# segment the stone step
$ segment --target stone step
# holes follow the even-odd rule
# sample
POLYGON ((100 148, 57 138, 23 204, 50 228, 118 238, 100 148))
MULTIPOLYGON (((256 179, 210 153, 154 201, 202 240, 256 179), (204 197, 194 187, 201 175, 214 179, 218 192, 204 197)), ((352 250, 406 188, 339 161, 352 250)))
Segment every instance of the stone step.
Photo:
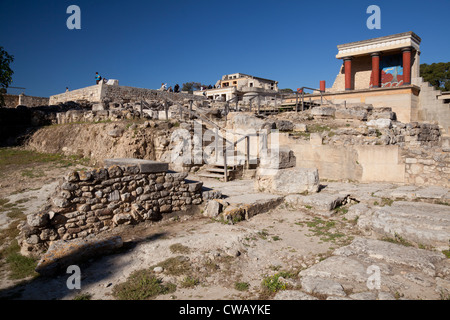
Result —
POLYGON ((224 178, 224 174, 205 173, 199 173, 198 175, 199 177, 212 178, 217 178, 222 179, 224 178))
POLYGON ((256 215, 262 213, 267 212, 282 203, 284 197, 277 195, 258 193, 252 193, 243 195, 233 196, 223 199, 217 199, 209 201, 206 206, 203 215, 208 217, 217 218, 220 214, 226 220, 233 220, 235 217, 238 220, 247 220, 256 215))
MULTIPOLYGON (((226 170, 222 167, 223 168, 217 167, 213 167, 215 168, 206 168, 205 171, 215 173, 213 172, 224 173, 225 171, 226 170)), ((233 171, 233 169, 228 169, 227 172, 233 171)))

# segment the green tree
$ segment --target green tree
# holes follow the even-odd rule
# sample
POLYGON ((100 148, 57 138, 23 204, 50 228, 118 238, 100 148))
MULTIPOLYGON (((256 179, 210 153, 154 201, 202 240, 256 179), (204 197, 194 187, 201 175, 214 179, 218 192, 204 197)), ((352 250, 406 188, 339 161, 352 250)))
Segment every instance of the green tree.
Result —
POLYGON ((188 83, 183 83, 181 90, 182 91, 187 91, 190 93, 191 93, 196 90, 200 90, 201 86, 202 87, 205 89, 209 86, 202 84, 198 82, 186 82, 188 83))
POLYGON ((13 72, 9 65, 14 61, 14 57, 10 55, 0 46, 0 88, 1 86, 0 93, 0 106, 4 106, 4 102, 3 93, 7 92, 6 91, 6 89, 12 82, 12 78, 13 72))
POLYGON ((425 64, 420 64, 420 75, 424 80, 428 82, 437 89, 439 89, 442 91, 450 91, 450 62, 444 63, 443 61, 438 63, 432 63, 431 65, 425 64))
POLYGON ((282 93, 287 93, 289 94, 294 92, 293 90, 289 88, 284 88, 286 89, 280 89, 279 92, 282 93))

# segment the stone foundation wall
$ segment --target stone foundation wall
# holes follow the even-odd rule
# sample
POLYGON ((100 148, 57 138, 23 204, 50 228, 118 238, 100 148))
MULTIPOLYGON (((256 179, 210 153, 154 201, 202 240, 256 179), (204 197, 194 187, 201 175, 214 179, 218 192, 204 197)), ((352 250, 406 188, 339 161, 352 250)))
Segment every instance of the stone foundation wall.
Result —
POLYGON ((123 224, 133 224, 148 220, 159 220, 163 214, 181 210, 186 210, 189 205, 199 205, 202 201, 202 182, 192 182, 188 183, 185 179, 188 173, 167 172, 167 163, 132 159, 113 159, 105 161, 106 167, 83 172, 72 172, 64 177, 45 209, 35 214, 28 216, 27 222, 21 225, 20 242, 23 254, 34 254, 43 252, 47 249, 51 241, 84 238, 90 235, 111 229, 123 224))
POLYGON ((49 102, 50 105, 55 105, 60 103, 64 103, 70 101, 81 101, 100 102, 101 100, 102 85, 95 85, 87 87, 70 91, 56 95, 51 96, 49 102))
POLYGON ((425 151, 417 149, 405 149, 402 156, 405 162, 405 182, 410 184, 423 185, 433 185, 445 187, 450 187, 450 182, 448 177, 450 176, 450 153, 442 151, 438 149, 425 151))
POLYGON ((19 96, 17 95, 13 95, 5 94, 3 95, 4 101, 4 107, 9 108, 14 108, 19 105, 19 96))
POLYGON ((5 96, 4 94, 5 107, 10 108, 15 108, 19 105, 23 105, 28 107, 32 107, 45 106, 49 105, 49 98, 43 97, 28 96, 23 94, 21 95, 12 95, 6 94, 5 96))
POLYGON ((201 101, 205 100, 205 97, 186 93, 174 93, 163 91, 141 88, 132 87, 124 86, 117 86, 103 85, 102 94, 102 100, 114 101, 123 102, 130 102, 144 100, 160 100, 169 99, 175 101, 183 101, 184 99, 188 99, 201 101))

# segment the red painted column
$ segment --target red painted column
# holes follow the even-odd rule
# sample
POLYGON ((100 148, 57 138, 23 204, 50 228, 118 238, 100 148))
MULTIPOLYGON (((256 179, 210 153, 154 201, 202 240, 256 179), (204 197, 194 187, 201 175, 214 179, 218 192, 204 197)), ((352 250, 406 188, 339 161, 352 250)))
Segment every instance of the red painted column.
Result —
POLYGON ((380 68, 379 70, 380 62, 380 53, 378 52, 372 54, 372 86, 375 87, 380 87, 380 68))
POLYGON ((325 85, 325 80, 321 80, 320 83, 320 90, 321 92, 325 92, 325 91, 326 87, 325 89, 326 83, 325 85))
POLYGON ((351 66, 351 62, 352 58, 350 57, 346 57, 348 58, 344 58, 344 62, 345 78, 345 90, 352 90, 352 81, 351 66))
POLYGON ((403 58, 403 83, 404 85, 408 85, 411 84, 411 48, 404 48, 403 50, 402 48, 403 58))

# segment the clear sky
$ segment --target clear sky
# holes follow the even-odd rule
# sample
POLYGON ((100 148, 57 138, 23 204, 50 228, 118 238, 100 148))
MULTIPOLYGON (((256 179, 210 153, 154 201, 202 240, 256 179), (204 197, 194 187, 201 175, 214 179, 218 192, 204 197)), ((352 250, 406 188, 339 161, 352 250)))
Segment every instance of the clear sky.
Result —
POLYGON ((450 0, 423 1, 415 0, 343 0, 339 1, 229 0, 156 1, 74 0, 40 1, 0 0, 0 45, 15 58, 12 67, 14 73, 12 86, 27 88, 25 94, 45 97, 65 91, 66 86, 72 89, 93 85, 96 70, 107 79, 118 79, 120 85, 157 89, 162 82, 172 85, 193 81, 213 85, 222 75, 239 72, 279 81, 279 87, 295 89, 302 86, 319 87, 320 80, 325 80, 327 88, 332 86, 342 61, 335 58, 338 44, 356 41, 409 31, 413 31, 421 37, 421 63, 450 62, 449 18, 450 0), (66 12, 68 5, 78 5, 81 10, 81 30, 69 30, 65 24, 69 16, 66 12), (365 24, 370 15, 366 13, 367 7, 373 4, 381 8, 381 30, 369 30, 365 24))

